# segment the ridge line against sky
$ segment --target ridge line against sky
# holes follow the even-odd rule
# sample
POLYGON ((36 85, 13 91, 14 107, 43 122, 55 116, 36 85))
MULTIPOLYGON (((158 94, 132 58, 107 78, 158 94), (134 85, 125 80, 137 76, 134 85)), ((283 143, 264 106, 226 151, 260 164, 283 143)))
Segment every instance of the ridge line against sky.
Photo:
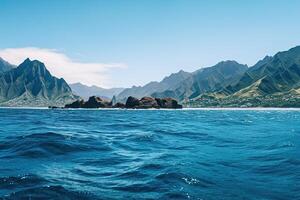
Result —
POLYGON ((0 0, 0 21, 2 28, 0 35, 0 56, 13 63, 17 60, 28 57, 41 60, 54 75, 65 78, 69 82, 81 82, 88 85, 96 85, 104 87, 130 87, 134 85, 143 85, 151 81, 158 81, 170 74, 182 70, 191 72, 202 67, 209 67, 223 60, 235 60, 240 63, 251 66, 266 55, 273 55, 279 51, 287 50, 300 44, 300 29, 298 25, 300 1, 294 0, 281 1, 259 0, 248 1, 222 0, 203 1, 191 0, 168 0, 162 1, 156 0, 150 1, 130 0, 126 1, 118 0, 107 1, 103 0, 82 1, 78 0, 68 1, 47 1, 29 0, 25 1, 9 0, 0 0))
POLYGON ((69 83, 75 83, 80 82, 84 84, 89 86, 93 85, 108 86, 111 84, 109 79, 106 75, 107 71, 111 70, 115 68, 119 69, 126 68, 126 64, 120 63, 98 63, 82 62, 71 59, 71 58, 59 51, 54 49, 47 49, 32 47, 28 47, 24 48, 16 48, 0 49, 0 57, 12 64, 17 66, 23 62, 27 58, 34 60, 38 60, 44 63, 47 69, 54 75, 59 78, 63 78, 69 83))

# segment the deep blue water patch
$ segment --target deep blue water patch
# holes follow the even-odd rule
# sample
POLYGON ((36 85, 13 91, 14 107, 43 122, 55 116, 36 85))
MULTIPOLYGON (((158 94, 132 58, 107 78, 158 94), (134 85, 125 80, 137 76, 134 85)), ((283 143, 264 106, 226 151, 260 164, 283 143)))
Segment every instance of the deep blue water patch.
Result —
POLYGON ((266 111, 196 110, 61 110, 27 109, 0 109, 0 198, 7 199, 201 199, 205 200, 222 199, 300 199, 300 111, 266 111))

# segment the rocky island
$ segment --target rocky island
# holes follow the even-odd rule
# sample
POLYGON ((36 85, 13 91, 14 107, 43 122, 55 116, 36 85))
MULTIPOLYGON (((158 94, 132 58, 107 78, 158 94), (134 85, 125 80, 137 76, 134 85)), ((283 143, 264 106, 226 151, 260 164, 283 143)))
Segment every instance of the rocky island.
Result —
POLYGON ((182 107, 175 99, 171 98, 162 98, 144 97, 140 99, 130 96, 127 99, 126 103, 124 104, 119 102, 114 104, 110 101, 104 100, 102 98, 95 96, 91 96, 87 101, 81 100, 77 100, 70 104, 65 105, 65 108, 115 108, 136 109, 149 109, 153 108, 158 109, 162 108, 169 109, 181 109, 182 107))

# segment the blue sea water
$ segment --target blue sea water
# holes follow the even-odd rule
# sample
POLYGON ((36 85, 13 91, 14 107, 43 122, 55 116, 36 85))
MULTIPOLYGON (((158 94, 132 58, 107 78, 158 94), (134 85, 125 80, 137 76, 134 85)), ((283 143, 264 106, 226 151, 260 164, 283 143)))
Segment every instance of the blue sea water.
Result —
POLYGON ((300 111, 218 110, 59 110, 37 109, 0 109, 0 198, 7 199, 200 199, 207 200, 224 199, 228 200, 243 199, 300 199, 300 111))

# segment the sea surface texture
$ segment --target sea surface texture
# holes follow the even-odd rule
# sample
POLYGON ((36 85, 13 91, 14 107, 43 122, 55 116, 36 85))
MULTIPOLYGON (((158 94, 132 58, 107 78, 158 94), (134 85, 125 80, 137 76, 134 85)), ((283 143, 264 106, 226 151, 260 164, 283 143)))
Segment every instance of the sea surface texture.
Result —
POLYGON ((244 199, 275 199, 282 200, 300 199, 300 111, 222 110, 58 110, 36 109, 0 109, 0 198, 7 199, 197 199, 208 200, 223 199, 227 200, 244 199))

